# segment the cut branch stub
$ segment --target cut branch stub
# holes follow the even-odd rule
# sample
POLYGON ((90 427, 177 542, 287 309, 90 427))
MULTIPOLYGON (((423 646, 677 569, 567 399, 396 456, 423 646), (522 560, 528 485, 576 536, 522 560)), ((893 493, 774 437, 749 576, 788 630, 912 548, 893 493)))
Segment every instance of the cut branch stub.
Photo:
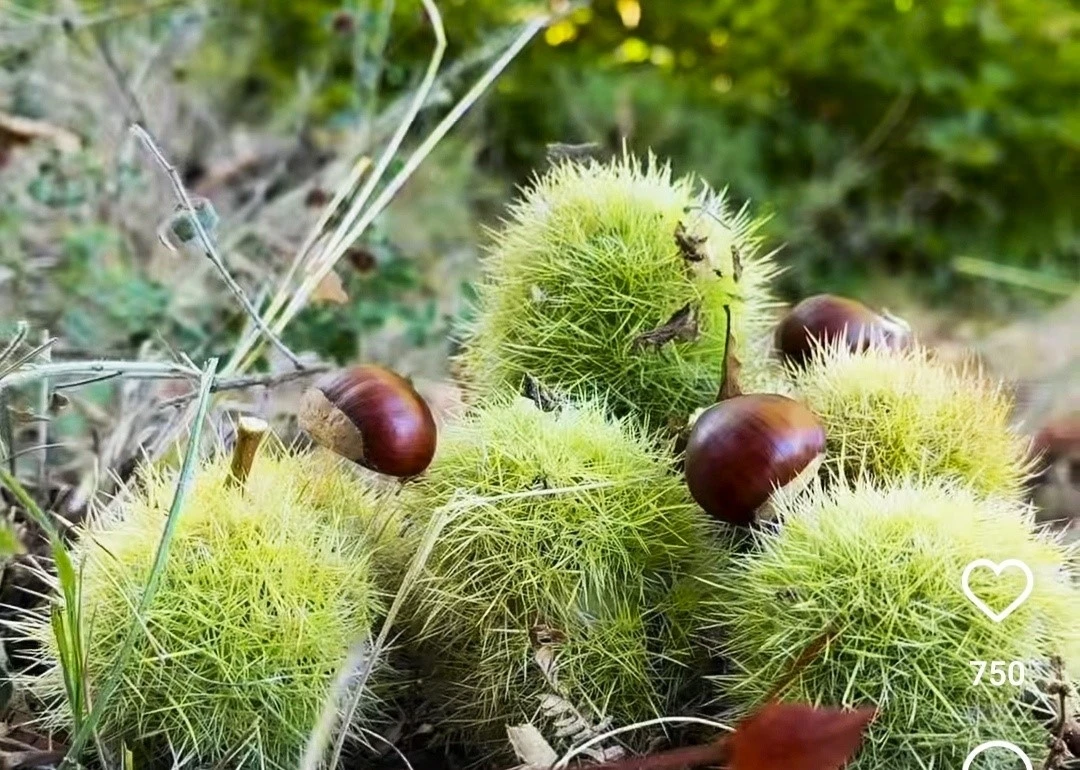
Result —
POLYGON ((269 429, 268 423, 262 419, 250 416, 244 416, 238 420, 236 442, 234 447, 228 482, 230 486, 236 486, 243 487, 250 472, 259 447, 269 429))

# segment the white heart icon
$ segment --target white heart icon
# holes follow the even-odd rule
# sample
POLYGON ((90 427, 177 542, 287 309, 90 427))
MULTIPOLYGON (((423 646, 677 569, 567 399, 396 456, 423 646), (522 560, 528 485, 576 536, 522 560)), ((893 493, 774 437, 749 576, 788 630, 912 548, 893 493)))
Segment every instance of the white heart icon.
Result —
POLYGON ((998 748, 1004 749, 1012 752, 1018 756, 1023 763, 1025 770, 1033 770, 1030 758, 1018 747, 1014 744, 1004 741, 997 740, 984 743, 978 746, 968 755, 963 764, 963 770, 970 770, 973 760, 980 754, 989 749, 998 748))
POLYGON ((996 563, 988 559, 978 559, 968 564, 963 573, 961 582, 963 591, 972 603, 996 623, 1000 623, 1019 607, 1030 597, 1034 587, 1034 576, 1030 568, 1023 562, 1017 559, 1008 559, 1000 563, 996 563), (1013 602, 1000 612, 994 610, 972 591, 970 584, 970 577, 973 571, 979 568, 986 568, 992 570, 998 577, 1007 569, 1019 569, 1026 577, 1026 585, 1021 593, 1013 602))

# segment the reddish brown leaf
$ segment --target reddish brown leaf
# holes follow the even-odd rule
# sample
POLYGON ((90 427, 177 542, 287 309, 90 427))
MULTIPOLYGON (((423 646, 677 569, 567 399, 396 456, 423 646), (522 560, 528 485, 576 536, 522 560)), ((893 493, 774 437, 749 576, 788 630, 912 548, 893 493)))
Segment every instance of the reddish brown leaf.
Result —
POLYGON ((741 723, 728 738, 728 770, 839 770, 854 754, 862 743, 864 730, 877 712, 871 708, 849 710, 818 708, 803 704, 770 703, 741 723))
POLYGON ((677 748, 666 751, 597 764, 589 766, 589 770, 684 770, 688 768, 722 766, 726 752, 726 744, 722 739, 713 743, 677 748))

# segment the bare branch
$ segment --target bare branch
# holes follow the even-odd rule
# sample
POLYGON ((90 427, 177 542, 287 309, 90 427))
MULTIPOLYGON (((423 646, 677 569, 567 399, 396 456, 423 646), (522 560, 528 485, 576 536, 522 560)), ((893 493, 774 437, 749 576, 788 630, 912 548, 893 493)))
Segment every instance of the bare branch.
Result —
POLYGON ((282 354, 286 356, 297 369, 305 368, 300 360, 269 327, 238 284, 229 272, 209 235, 198 217, 196 209, 175 167, 170 163, 147 130, 137 123, 131 126, 131 131, 145 145, 168 176, 202 244, 207 257, 218 271, 228 287, 260 330, 282 354))

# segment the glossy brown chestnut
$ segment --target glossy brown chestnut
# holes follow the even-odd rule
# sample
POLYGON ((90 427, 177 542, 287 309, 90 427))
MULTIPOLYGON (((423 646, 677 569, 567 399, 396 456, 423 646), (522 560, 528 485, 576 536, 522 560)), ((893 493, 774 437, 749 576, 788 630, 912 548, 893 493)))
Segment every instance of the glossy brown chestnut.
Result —
POLYGON ((437 433, 435 421, 428 405, 405 378, 385 368, 372 365, 364 365, 327 374, 304 394, 298 418, 301 427, 318 443, 371 470, 396 477, 416 476, 427 468, 435 453, 437 433))
POLYGON ((881 345, 894 349, 904 348, 910 341, 910 329, 904 321, 894 316, 877 313, 858 301, 834 295, 823 294, 810 297, 797 304, 778 325, 775 338, 776 347, 787 360, 795 364, 803 364, 812 354, 816 343, 830 343, 840 339, 853 352, 863 350, 872 345, 881 345))
POLYGON ((746 526, 754 521, 755 513, 777 489, 796 479, 825 449, 825 431, 817 417, 801 403, 780 395, 770 394, 752 394, 733 397, 711 406, 698 417, 691 430, 685 454, 685 475, 691 495, 705 511, 715 518, 734 524, 746 526))

